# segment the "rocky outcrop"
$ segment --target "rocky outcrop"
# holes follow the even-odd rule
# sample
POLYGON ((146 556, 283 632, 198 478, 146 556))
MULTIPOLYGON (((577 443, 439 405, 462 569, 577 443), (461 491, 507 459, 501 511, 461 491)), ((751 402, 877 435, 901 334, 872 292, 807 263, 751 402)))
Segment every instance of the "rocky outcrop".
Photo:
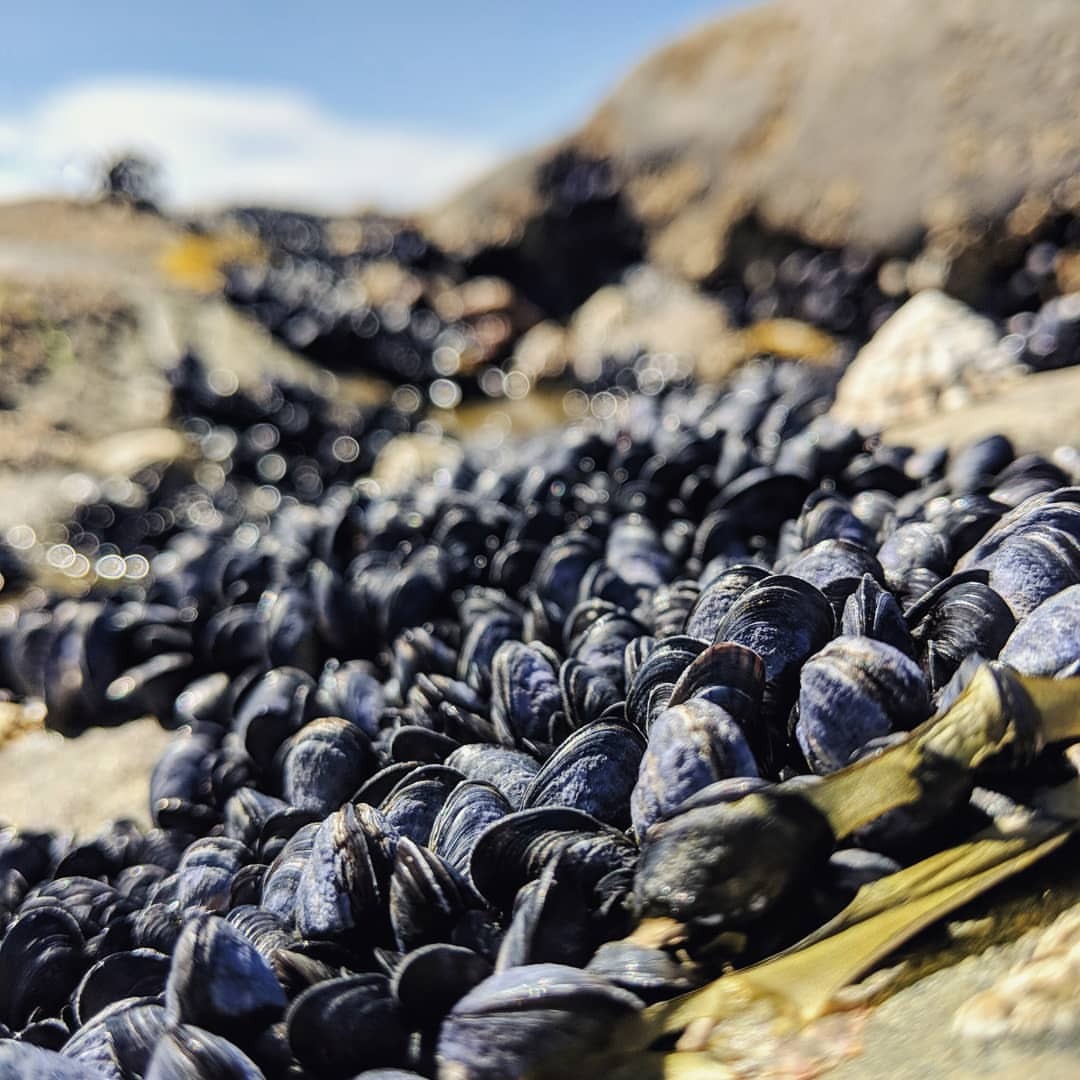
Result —
POLYGON ((555 160, 609 161, 621 201, 611 220, 638 222, 645 251, 654 262, 694 280, 708 278, 755 231, 780 231, 821 246, 857 245, 875 253, 911 251, 925 242, 946 259, 957 283, 971 288, 986 264, 981 255, 988 225, 998 246, 1002 235, 1027 232, 1056 209, 1075 209, 1080 200, 1080 124, 1080 8, 1069 0, 1033 0, 1021 9, 1010 0, 779 0, 711 23, 653 55, 626 79, 581 130, 557 145, 514 161, 426 216, 426 228, 445 249, 505 265, 526 239, 533 253, 556 228, 544 180, 555 160))

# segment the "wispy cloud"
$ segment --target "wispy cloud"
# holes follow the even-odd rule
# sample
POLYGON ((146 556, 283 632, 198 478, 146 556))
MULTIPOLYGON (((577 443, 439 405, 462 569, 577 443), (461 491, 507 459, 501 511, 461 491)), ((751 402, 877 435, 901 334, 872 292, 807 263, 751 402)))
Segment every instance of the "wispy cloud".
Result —
POLYGON ((417 207, 448 194, 495 164, 501 153, 496 146, 444 134, 382 128, 342 120, 300 94, 280 89, 145 79, 124 79, 76 84, 51 94, 19 114, 0 113, 0 198, 63 191, 85 191, 101 161, 118 151, 137 150, 161 162, 170 203, 181 208, 204 207, 233 202, 265 202, 344 211, 370 202, 393 210, 417 207))

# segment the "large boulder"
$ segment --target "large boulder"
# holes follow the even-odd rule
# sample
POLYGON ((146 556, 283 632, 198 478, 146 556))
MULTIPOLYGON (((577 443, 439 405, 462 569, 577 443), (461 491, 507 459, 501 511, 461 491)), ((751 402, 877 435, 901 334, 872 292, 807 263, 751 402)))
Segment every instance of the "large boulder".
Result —
POLYGON ((979 243, 1013 233, 1024 234, 1057 209, 1076 210, 1080 196, 1080 7, 1071 0, 1032 0, 1020 8, 1011 0, 779 0, 720 19, 659 51, 633 71, 581 130, 560 143, 515 160, 427 215, 425 225, 437 242, 450 251, 513 270, 511 254, 566 245, 563 213, 552 215, 551 163, 579 163, 578 200, 589 195, 589 176, 600 176, 605 210, 590 213, 590 229, 616 232, 629 259, 639 241, 653 262, 694 280, 707 278, 762 231, 785 234, 821 246, 857 245, 876 255, 914 250, 927 241, 947 256, 954 276, 977 279, 985 264, 979 243), (597 160, 609 163, 614 179, 587 170, 597 160))

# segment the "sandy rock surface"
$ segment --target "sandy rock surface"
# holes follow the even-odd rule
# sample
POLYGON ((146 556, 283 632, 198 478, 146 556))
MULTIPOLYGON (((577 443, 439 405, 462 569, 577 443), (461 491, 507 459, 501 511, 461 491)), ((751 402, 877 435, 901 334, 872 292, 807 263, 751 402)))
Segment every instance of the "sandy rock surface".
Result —
POLYGON ((84 838, 116 818, 130 818, 149 828, 149 776, 154 765, 172 736, 152 719, 145 719, 112 729, 92 729, 77 739, 70 739, 39 729, 5 743, 0 751, 0 822, 24 828, 74 831, 84 838))

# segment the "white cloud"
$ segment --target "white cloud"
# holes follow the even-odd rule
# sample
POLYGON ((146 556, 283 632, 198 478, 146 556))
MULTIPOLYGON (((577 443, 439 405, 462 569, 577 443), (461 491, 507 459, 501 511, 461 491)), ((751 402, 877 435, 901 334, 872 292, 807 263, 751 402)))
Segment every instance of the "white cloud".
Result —
POLYGON ((342 211, 370 203, 392 209, 410 209, 443 197, 489 168, 501 157, 498 147, 455 136, 364 125, 339 119, 300 94, 282 89, 141 79, 124 79, 76 84, 49 95, 20 114, 0 114, 0 198, 64 191, 85 192, 100 162, 119 151, 136 150, 157 159, 163 167, 170 204, 182 209, 231 203, 271 203, 342 211))

